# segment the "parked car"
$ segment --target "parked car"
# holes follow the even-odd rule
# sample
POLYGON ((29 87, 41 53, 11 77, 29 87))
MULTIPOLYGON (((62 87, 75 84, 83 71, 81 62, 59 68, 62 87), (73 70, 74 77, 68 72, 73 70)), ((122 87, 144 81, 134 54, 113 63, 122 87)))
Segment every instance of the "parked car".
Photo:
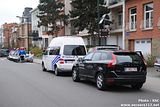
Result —
POLYGON ((88 54, 83 58, 78 59, 76 63, 74 65, 72 71, 72 80, 76 82, 82 80, 80 79, 85 79, 90 80, 96 82, 96 85, 98 89, 103 90, 108 86, 113 85, 131 85, 131 87, 135 89, 141 89, 146 80, 147 68, 145 63, 143 59, 140 55, 135 52, 126 52, 121 51, 117 52, 101 50, 101 51, 92 52, 88 54))
POLYGON ((160 58, 156 58, 156 60, 154 64, 154 69, 155 67, 156 71, 160 72, 160 58))
POLYGON ((82 38, 81 37, 69 36, 61 36, 63 37, 59 37, 53 38, 47 49, 43 54, 42 61, 42 70, 44 71, 48 70, 53 71, 55 71, 55 75, 57 76, 61 73, 66 72, 71 72, 72 70, 73 65, 76 59, 78 59, 78 57, 84 57, 86 54, 86 49, 85 44, 82 38))
POLYGON ((0 57, 7 57, 9 54, 9 50, 7 49, 0 49, 0 57))
POLYGON ((18 50, 11 50, 8 57, 7 58, 12 61, 19 62, 20 59, 18 50))
POLYGON ((120 47, 116 45, 107 45, 105 46, 97 46, 89 48, 88 53, 93 52, 99 50, 108 50, 115 51, 120 50, 120 47))
POLYGON ((9 53, 8 57, 7 58, 7 59, 12 61, 13 59, 13 55, 15 52, 15 50, 11 50, 9 53))

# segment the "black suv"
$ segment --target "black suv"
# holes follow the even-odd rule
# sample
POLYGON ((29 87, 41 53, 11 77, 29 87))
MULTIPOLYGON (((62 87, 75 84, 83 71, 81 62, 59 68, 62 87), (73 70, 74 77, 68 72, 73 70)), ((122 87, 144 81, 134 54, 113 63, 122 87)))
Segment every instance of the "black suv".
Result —
POLYGON ((98 89, 103 90, 108 86, 113 85, 131 85, 131 87, 135 89, 141 89, 146 80, 147 68, 143 58, 141 55, 135 52, 122 52, 102 51, 98 51, 87 54, 84 58, 78 59, 78 60, 74 65, 72 71, 72 80, 76 82, 81 80, 82 79, 92 80, 92 81, 96 82, 96 85, 98 89))

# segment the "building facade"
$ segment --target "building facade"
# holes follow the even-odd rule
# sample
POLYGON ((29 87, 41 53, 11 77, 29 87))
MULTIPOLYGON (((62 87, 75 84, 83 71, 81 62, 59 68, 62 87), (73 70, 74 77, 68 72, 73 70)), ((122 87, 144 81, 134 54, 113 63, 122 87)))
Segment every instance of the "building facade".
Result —
POLYGON ((0 26, 0 48, 4 47, 3 46, 3 30, 0 26))
POLYGON ((160 5, 160 1, 158 0, 126 0, 126 10, 125 8, 126 13, 125 18, 126 16, 126 49, 128 49, 132 51, 137 51, 141 50, 144 55, 152 54, 156 56, 160 56, 160 11, 159 7, 160 5))
POLYGON ((24 8, 24 12, 23 12, 22 16, 18 16, 18 18, 22 19, 21 20, 19 24, 18 25, 18 29, 17 30, 18 34, 17 38, 18 44, 17 42, 17 47, 23 47, 27 49, 28 50, 31 46, 32 48, 32 43, 31 30, 32 32, 31 27, 31 15, 30 11, 33 9, 29 7, 25 7, 27 8, 24 8))
POLYGON ((113 24, 111 24, 110 29, 111 29, 110 32, 110 36, 106 38, 107 44, 108 45, 116 45, 123 49, 125 49, 125 41, 124 43, 125 37, 125 33, 124 29, 125 21, 124 22, 125 18, 125 0, 106 0, 106 3, 109 10, 110 8, 110 13, 109 15, 111 20, 113 24))
POLYGON ((39 18, 36 16, 39 15, 39 10, 40 9, 36 8, 32 10, 31 13, 31 18, 32 32, 33 41, 32 42, 33 46, 39 47, 40 48, 44 47, 45 42, 44 44, 45 37, 42 35, 42 27, 38 27, 38 24, 39 18))
MULTIPOLYGON (((115 45, 119 46, 119 47, 124 49, 125 47, 125 42, 124 44, 125 36, 125 31, 123 30, 125 17, 124 11, 125 9, 125 1, 123 0, 104 0, 104 1, 106 5, 106 7, 107 7, 112 11, 109 13, 110 19, 111 22, 112 20, 113 24, 109 27, 105 25, 105 28, 109 28, 110 32, 110 35, 104 35, 106 36, 99 35, 101 36, 96 36, 96 33, 94 36, 89 34, 88 35, 88 31, 86 29, 82 31, 78 32, 77 33, 73 27, 72 29, 72 23, 70 20, 71 24, 70 22, 70 27, 69 27, 71 31, 70 30, 71 34, 70 32, 71 35, 77 34, 77 35, 82 37, 83 38, 86 45, 95 45, 93 46, 100 45, 115 45)), ((67 9, 65 10, 69 10, 73 9, 71 5, 70 4, 72 2, 67 2, 66 4, 67 9), (69 5, 69 8, 68 6, 69 5)))
POLYGON ((6 48, 10 48, 8 49, 12 48, 12 47, 11 43, 12 45, 11 41, 12 43, 11 37, 12 39, 12 31, 13 27, 17 25, 17 23, 6 23, 2 25, 3 33, 3 35, 2 35, 4 39, 3 44, 3 46, 6 48))

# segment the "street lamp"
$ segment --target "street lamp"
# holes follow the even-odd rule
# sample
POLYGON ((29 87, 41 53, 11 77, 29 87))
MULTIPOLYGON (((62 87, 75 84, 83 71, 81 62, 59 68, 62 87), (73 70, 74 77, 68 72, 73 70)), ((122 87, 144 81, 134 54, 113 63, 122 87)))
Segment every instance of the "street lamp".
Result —
POLYGON ((23 20, 23 18, 27 20, 27 36, 28 34, 27 39, 27 46, 28 44, 27 48, 28 46, 27 50, 29 54, 29 17, 21 16, 23 17, 17 16, 16 17, 23 20))

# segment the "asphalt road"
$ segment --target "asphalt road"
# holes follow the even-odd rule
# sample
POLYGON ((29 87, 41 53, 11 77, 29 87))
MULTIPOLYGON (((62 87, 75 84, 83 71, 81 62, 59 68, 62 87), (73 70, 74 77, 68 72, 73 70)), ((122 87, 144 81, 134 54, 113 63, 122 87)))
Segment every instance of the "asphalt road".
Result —
POLYGON ((105 91, 101 91, 97 90, 97 89, 93 83, 85 81, 78 83, 73 82, 70 76, 62 76, 56 77, 53 73, 49 72, 42 72, 40 64, 30 63, 16 63, 0 58, 0 107, 124 107, 123 104, 130 104, 125 106, 126 107, 138 107, 141 105, 141 107, 160 107, 160 79, 160 75, 156 77, 154 75, 150 75, 147 77, 147 81, 142 89, 138 91, 134 90, 129 87, 123 86, 119 86, 113 87, 105 91), (142 104, 152 104, 152 106, 142 106, 142 104), (135 105, 139 103, 140 105, 135 105))

